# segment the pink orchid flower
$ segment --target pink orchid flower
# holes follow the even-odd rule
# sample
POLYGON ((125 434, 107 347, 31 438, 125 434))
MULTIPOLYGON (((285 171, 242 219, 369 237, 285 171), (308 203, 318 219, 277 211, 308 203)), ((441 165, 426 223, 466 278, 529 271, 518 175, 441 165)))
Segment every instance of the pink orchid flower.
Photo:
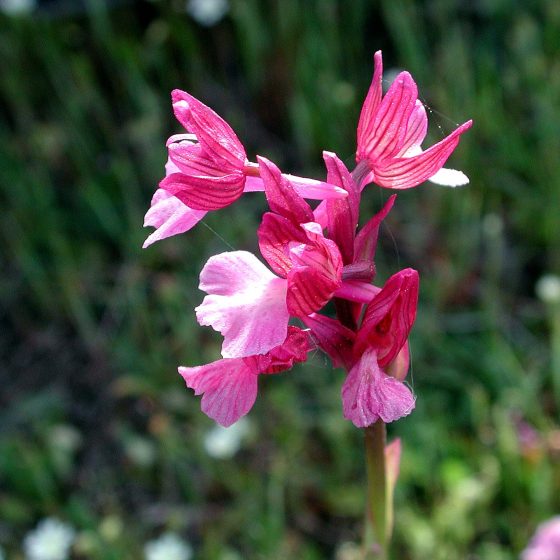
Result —
POLYGON ((521 553, 521 560, 556 560, 560 558, 560 516, 556 516, 543 523, 538 527, 536 532, 526 549, 521 553))
POLYGON ((290 369, 295 363, 305 361, 309 347, 307 334, 296 327, 290 326, 285 341, 265 354, 249 356, 243 358, 223 359, 205 365, 194 367, 179 367, 178 370, 189 388, 194 389, 196 395, 202 395, 201 407, 203 412, 224 427, 228 427, 247 414, 254 404, 257 394, 258 376, 262 374, 273 374, 290 369))
MULTIPOLYGON (((164 189, 158 188, 154 194, 152 199, 150 208, 147 212, 144 219, 144 227, 151 226, 157 228, 154 232, 148 236, 143 245, 144 249, 157 241, 186 232, 196 225, 199 221, 203 219, 207 212, 202 210, 195 210, 189 207, 164 189)), ((179 173, 180 169, 169 158, 165 166, 166 176, 175 173, 179 173)), ((189 142, 192 146, 196 141, 195 135, 182 135, 181 139, 184 143, 189 142)), ((175 141, 176 137, 171 137, 169 141, 175 141)))
POLYGON ((224 358, 236 358, 266 353, 285 340, 290 317, 303 317, 323 307, 332 297, 341 284, 342 260, 336 244, 324 236, 321 227, 312 221, 313 211, 294 190, 275 165, 264 158, 258 158, 269 204, 273 211, 265 214, 258 233, 261 252, 274 272, 272 272, 253 255, 245 251, 226 252, 209 258, 201 273, 199 287, 208 294, 196 309, 197 319, 201 325, 211 326, 224 336, 222 354, 224 358))
MULTIPOLYGON (((239 198, 243 192, 264 191, 263 182, 259 175, 259 166, 248 160, 243 146, 230 126, 211 109, 184 91, 174 90, 172 94, 173 109, 176 117, 185 128, 196 136, 198 144, 183 140, 181 136, 174 137, 177 141, 168 141, 169 157, 178 170, 166 176, 160 183, 160 187, 179 199, 190 208, 202 211, 216 210, 229 205, 239 198)), ((286 177, 301 195, 310 198, 324 199, 345 196, 345 192, 338 188, 325 182, 290 175, 286 177)))
POLYGON ((414 187, 427 180, 449 186, 457 186, 468 183, 468 179, 461 171, 441 169, 459 142, 461 135, 473 125, 471 120, 464 123, 444 139, 424 151, 420 148, 427 132, 427 116, 423 105, 418 98, 417 87, 409 72, 401 72, 396 78, 385 95, 382 95, 382 59, 381 50, 374 54, 374 76, 360 115, 357 133, 357 145, 356 160, 358 164, 354 174, 361 187, 373 182, 382 187, 394 189, 405 189, 414 187))
POLYGON ((380 419, 387 423, 408 415, 414 407, 414 397, 406 385, 402 382, 408 369, 408 351, 407 340, 415 318, 418 296, 418 272, 412 269, 405 269, 389 278, 382 290, 373 298, 367 307, 353 348, 355 356, 359 356, 357 363, 351 369, 342 387, 342 395, 344 416, 358 427, 366 427, 380 419), (388 368, 396 361, 392 371, 388 368))
POLYGON ((418 293, 418 273, 412 269, 405 269, 392 276, 371 300, 366 309, 362 323, 357 333, 343 326, 336 320, 314 314, 302 319, 310 329, 312 339, 332 358, 334 365, 343 365, 349 372, 342 388, 343 414, 350 420, 358 427, 367 427, 380 419, 387 423, 408 415, 414 407, 414 397, 403 381, 407 374, 409 358, 407 340, 415 318, 418 293))

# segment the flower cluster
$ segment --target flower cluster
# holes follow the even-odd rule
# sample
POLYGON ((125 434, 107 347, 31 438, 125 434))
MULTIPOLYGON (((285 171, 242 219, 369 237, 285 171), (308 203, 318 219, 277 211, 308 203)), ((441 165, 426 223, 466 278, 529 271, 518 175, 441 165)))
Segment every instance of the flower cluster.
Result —
POLYGON ((194 97, 177 89, 172 94, 174 114, 188 133, 170 137, 167 144, 169 157, 165 176, 154 196, 144 224, 156 227, 143 246, 190 229, 210 211, 220 210, 236 201, 244 192, 264 191, 268 206, 257 232, 260 253, 267 265, 247 251, 226 252, 211 257, 202 269, 199 288, 208 294, 196 309, 197 321, 223 334, 222 359, 206 365, 178 368, 188 387, 202 397, 202 411, 223 426, 230 426, 249 411, 255 402, 259 376, 287 371, 297 362, 304 362, 309 352, 319 347, 330 357, 334 365, 348 371, 341 393, 344 416, 360 428, 379 421, 390 422, 409 414, 414 407, 414 397, 405 382, 409 362, 408 337, 416 315, 419 275, 410 267, 394 274, 381 286, 375 286, 375 254, 380 225, 397 199, 393 193, 382 209, 359 228, 360 201, 364 187, 372 183, 393 190, 408 189, 428 180, 453 187, 469 181, 462 172, 442 167, 472 122, 464 123, 444 139, 424 151, 421 146, 427 132, 427 116, 410 73, 401 72, 383 96, 381 52, 374 56, 374 76, 359 118, 355 169, 351 173, 334 153, 323 152, 327 175, 326 182, 283 174, 276 165, 261 155, 251 163, 240 140, 224 120, 194 97), (330 302, 335 303, 336 319, 319 312, 330 302), (305 199, 321 200, 314 209, 305 199))

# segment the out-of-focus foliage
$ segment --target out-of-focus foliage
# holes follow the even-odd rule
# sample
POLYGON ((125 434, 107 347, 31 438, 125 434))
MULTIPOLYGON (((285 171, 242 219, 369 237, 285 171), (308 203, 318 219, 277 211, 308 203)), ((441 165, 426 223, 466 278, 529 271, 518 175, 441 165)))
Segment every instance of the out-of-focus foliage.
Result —
MULTIPOLYGON (((231 247, 253 249, 263 197, 251 196, 208 218, 193 231, 142 251, 142 218, 163 170, 166 137, 180 130, 170 111, 169 90, 186 88, 231 122, 250 153, 267 155, 287 171, 323 176, 321 149, 336 151, 351 166, 357 115, 371 76, 373 51, 382 47, 386 68, 407 68, 415 77, 431 118, 431 139, 436 141, 470 116, 476 122, 449 163, 470 175, 471 185, 458 191, 427 185, 401 194, 382 234, 378 266, 381 280, 398 267, 413 266, 422 273, 421 302, 412 341, 412 384, 418 397, 416 412, 390 428, 390 435, 403 437, 404 454, 397 494, 394 558, 420 560, 515 559, 538 522, 560 511, 560 307, 537 300, 533 287, 542 274, 560 274, 560 6, 557 2, 500 0, 458 1, 231 0, 228 14, 214 26, 204 28, 186 14, 183 1, 106 4, 90 0, 84 3, 46 2, 28 14, 0 15, 0 249, 0 546, 19 559, 23 537, 42 517, 57 516, 77 529, 74 558, 102 560, 141 559, 143 544, 169 530, 183 535, 200 559, 350 559, 348 543, 360 540, 365 477, 360 432, 342 418, 339 394, 342 372, 330 370, 322 356, 287 374, 266 379, 250 417, 251 429, 232 460, 209 456, 204 437, 213 427, 176 373, 176 364, 193 365, 218 359, 220 341, 217 334, 196 325, 193 308, 201 299, 196 277, 207 256, 231 247)), ((372 213, 387 194, 372 186, 366 196, 372 213)))

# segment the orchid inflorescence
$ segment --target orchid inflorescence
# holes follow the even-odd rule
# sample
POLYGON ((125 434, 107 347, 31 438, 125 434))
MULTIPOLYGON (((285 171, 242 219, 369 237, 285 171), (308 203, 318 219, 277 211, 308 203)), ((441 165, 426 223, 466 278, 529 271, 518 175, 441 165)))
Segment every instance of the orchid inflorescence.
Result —
POLYGON ((207 213, 232 205, 244 192, 264 191, 269 207, 257 231, 260 252, 268 266, 247 250, 226 252, 210 257, 200 274, 200 289, 208 294, 195 310, 198 322, 223 334, 222 359, 202 366, 178 368, 188 387, 202 397, 202 411, 223 426, 230 426, 250 411, 257 397, 258 376, 289 370, 296 362, 305 362, 309 353, 319 347, 331 358, 333 365, 348 372, 342 387, 343 414, 359 428, 367 427, 379 420, 388 423, 410 414, 416 402, 405 380, 409 364, 408 337, 416 315, 419 273, 409 267, 392 275, 382 287, 375 286, 375 254, 380 225, 395 203, 396 195, 390 196, 383 208, 358 230, 361 192, 370 183, 393 190, 410 189, 428 180, 438 184, 457 186, 469 182, 463 172, 442 168, 472 121, 468 121, 425 151, 421 147, 427 132, 427 115, 423 104, 419 101, 416 84, 408 72, 401 72, 383 96, 381 51, 374 55, 374 77, 362 108, 357 131, 356 167, 351 173, 334 153, 323 152, 327 173, 326 182, 282 173, 274 163, 259 155, 256 163, 248 161, 245 149, 229 125, 211 109, 184 91, 172 91, 173 112, 188 133, 172 136, 167 143, 166 177, 159 184, 144 223, 156 228, 144 245, 184 232, 196 225, 207 213), (336 319, 319 312, 332 300, 336 311, 336 319), (305 199, 322 201, 313 209, 305 199))

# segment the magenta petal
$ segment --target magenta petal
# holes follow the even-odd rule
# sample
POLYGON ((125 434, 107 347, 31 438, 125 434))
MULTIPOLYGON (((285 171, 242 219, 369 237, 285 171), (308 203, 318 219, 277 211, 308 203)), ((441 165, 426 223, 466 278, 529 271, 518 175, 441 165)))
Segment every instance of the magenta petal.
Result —
POLYGON ((407 124, 410 116, 414 109, 417 97, 417 86, 408 72, 401 72, 393 82, 380 104, 371 129, 371 134, 366 140, 365 145, 358 145, 358 151, 359 159, 367 159, 373 163, 381 159, 394 156, 402 147, 406 134, 407 124))
MULTIPOLYGON (((392 195, 387 201, 382 209, 370 219, 357 235, 354 244, 354 262, 358 262, 373 263, 377 245, 379 230, 381 223, 386 217, 393 206, 396 199, 396 195, 392 195)), ((368 279, 372 281, 375 274, 375 267, 373 273, 368 279)))
POLYGON ((416 100, 416 104, 410 116, 407 124, 406 131, 401 148, 397 154, 394 154, 398 157, 405 155, 408 150, 420 147, 426 136, 427 132, 428 122, 426 112, 424 106, 420 100, 416 100))
POLYGON ((378 166, 374 166, 375 183, 385 188, 402 189, 413 188, 436 174, 443 166, 458 144, 461 135, 472 126, 472 121, 467 121, 444 139, 418 155, 411 157, 404 157, 396 158, 388 162, 382 162, 378 166))
POLYGON ((313 210, 313 221, 320 224, 323 229, 327 229, 329 224, 328 223, 328 218, 327 205, 328 201, 324 200, 313 210))
MULTIPOLYGON (((347 197, 346 191, 335 185, 322 181, 286 174, 281 175, 286 179, 297 194, 302 198, 322 200, 339 199, 347 197)), ((245 192, 265 191, 263 180, 259 177, 254 177, 250 175, 246 177, 245 192)))
POLYGON ((346 190, 349 195, 344 199, 327 201, 326 208, 329 237, 337 244, 343 259, 344 265, 353 262, 354 242, 359 216, 360 191, 346 167, 334 153, 323 152, 323 156, 327 169, 327 182, 338 185, 346 190))
POLYGON ((410 361, 410 357, 409 344, 407 340, 391 363, 386 367, 386 371, 388 375, 395 378, 400 381, 404 381, 407 375, 409 369, 410 361))
POLYGON ((401 271, 390 277, 381 291, 375 296, 367 307, 364 316, 357 338, 354 351, 359 354, 366 348, 372 346, 376 348, 379 362, 382 368, 391 363, 406 342, 416 316, 419 279, 417 271, 409 268, 401 271))
POLYGON ((266 353, 286 340, 289 316, 286 304, 287 282, 273 274, 253 254, 243 251, 236 251, 217 255, 210 258, 202 270, 200 277, 200 288, 209 294, 196 309, 197 320, 202 325, 208 325, 225 335, 221 353, 226 359, 266 353))
POLYGON ((371 141, 375 132, 373 128, 374 120, 380 105, 382 97, 382 76, 383 70, 382 55, 381 51, 377 51, 374 55, 374 73, 373 78, 361 111, 357 131, 357 142, 358 148, 356 157, 360 160, 366 158, 365 148, 371 141))
POLYGON ((344 367, 349 371, 353 364, 352 346, 355 339, 355 333, 351 330, 341 324, 338 320, 314 313, 301 318, 302 322, 311 329, 311 336, 316 343, 331 359, 335 367, 344 367))
POLYGON ((260 175, 265 185, 265 192, 269 206, 272 211, 285 217, 297 224, 313 221, 313 213, 310 207, 294 190, 287 179, 283 176, 277 166, 265 158, 257 156, 259 167, 260 175))
POLYGON ((288 219, 280 215, 269 212, 264 214, 262 221, 258 229, 259 248, 261 253, 276 274, 285 278, 290 270, 293 266, 289 252, 289 244, 294 243, 305 244, 308 240, 306 235, 302 228, 292 222, 288 219))
POLYGON ((173 109, 177 118, 186 129, 194 133, 202 146, 216 163, 220 164, 226 169, 241 169, 245 163, 246 155, 243 146, 229 125, 211 109, 186 92, 177 89, 172 92, 173 109))
POLYGON ((168 146, 168 153, 171 160, 176 166, 179 172, 189 175, 192 175, 216 177, 228 175, 230 171, 236 171, 238 170, 225 169, 210 158, 208 156, 201 146, 184 140, 183 142, 173 143, 168 146))
POLYGON ((249 367, 243 359, 222 359, 206 365, 195 367, 179 367, 179 372, 184 379, 188 387, 195 390, 196 395, 204 394, 201 401, 201 408, 204 413, 224 427, 228 427, 247 414, 254 404, 257 394, 257 376, 258 372, 249 367))
POLYGON ((164 178, 160 183, 160 187, 176 197, 188 206, 194 209, 207 211, 220 209, 229 205, 239 198, 243 193, 245 178, 241 172, 217 177, 204 177, 193 175, 187 175, 183 173, 174 173, 164 178))
POLYGON ((207 212, 198 210, 194 210, 188 207, 175 197, 162 189, 157 189, 152 199, 151 206, 145 216, 144 226, 152 226, 158 228, 144 241, 143 248, 147 247, 155 242, 171 236, 186 232, 196 225, 205 216, 207 212))
POLYGON ((294 326, 288 326, 288 335, 284 343, 277 347, 272 349, 266 356, 268 360, 266 367, 261 368, 261 373, 272 374, 292 368, 294 363, 306 361, 308 351, 310 350, 308 337, 306 332, 299 328, 294 326))
POLYGON ((299 267, 290 270, 287 278, 288 282, 288 288, 286 301, 290 315, 297 317, 302 317, 320 309, 331 299, 339 283, 336 279, 327 276, 317 269, 310 267, 299 267))
POLYGON ((346 190, 335 184, 308 178, 305 178, 288 174, 283 174, 294 190, 300 197, 308 199, 327 200, 334 200, 346 198, 347 194, 346 190))
POLYGON ((415 403, 414 397, 406 385, 385 374, 378 365, 375 349, 368 349, 350 371, 342 387, 342 396, 344 417, 352 421, 356 427, 363 428, 371 425, 380 419, 387 424, 411 413, 415 403))
POLYGON ((265 188, 264 187, 264 183, 260 177, 246 176, 245 183, 244 192, 264 192, 265 188))

